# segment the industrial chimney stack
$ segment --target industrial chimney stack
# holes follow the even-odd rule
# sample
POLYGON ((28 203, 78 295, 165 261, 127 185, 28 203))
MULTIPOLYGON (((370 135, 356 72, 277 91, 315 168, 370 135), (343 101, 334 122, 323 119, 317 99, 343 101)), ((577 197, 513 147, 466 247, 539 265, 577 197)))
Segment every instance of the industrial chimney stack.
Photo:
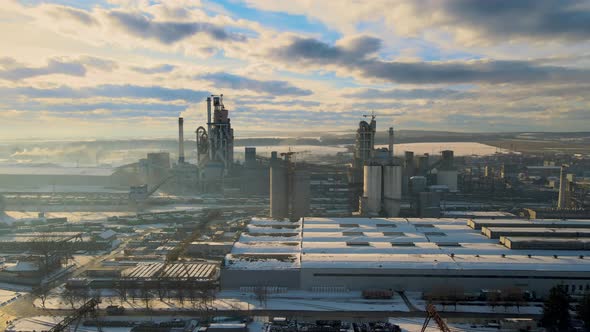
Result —
POLYGON ((183 117, 179 117, 178 119, 179 137, 179 150, 178 163, 181 164, 185 162, 184 148, 183 121, 183 117))
POLYGON ((389 130, 389 157, 393 162, 394 152, 394 131, 393 127, 390 127, 389 130))

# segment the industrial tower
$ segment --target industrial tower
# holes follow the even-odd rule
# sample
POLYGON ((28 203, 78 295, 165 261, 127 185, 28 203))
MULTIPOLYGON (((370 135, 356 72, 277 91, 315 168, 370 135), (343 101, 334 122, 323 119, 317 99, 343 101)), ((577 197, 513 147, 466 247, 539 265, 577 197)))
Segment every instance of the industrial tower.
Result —
POLYGON ((230 170, 233 164, 234 158, 233 154, 234 136, 227 110, 224 106, 223 101, 223 96, 222 94, 218 96, 214 95, 207 98, 207 131, 209 147, 208 148, 208 156, 210 161, 217 161, 223 163, 225 172, 226 173, 230 170), (212 105, 213 107, 213 118, 212 115, 212 105))

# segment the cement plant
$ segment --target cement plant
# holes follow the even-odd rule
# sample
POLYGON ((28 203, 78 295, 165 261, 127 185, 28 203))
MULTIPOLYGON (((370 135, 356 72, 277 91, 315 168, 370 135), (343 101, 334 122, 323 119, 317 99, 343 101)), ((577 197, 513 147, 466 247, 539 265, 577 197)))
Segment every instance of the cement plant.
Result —
POLYGON ((590 332, 590 0, 2 0, 0 12, 0 332, 590 332))
POLYGON ((590 291, 590 162, 589 154, 535 153, 504 150, 490 154, 456 154, 450 149, 418 154, 408 150, 400 151, 395 127, 379 128, 380 116, 359 114, 360 122, 350 124, 350 139, 344 152, 316 155, 297 146, 278 145, 268 154, 257 154, 257 147, 237 144, 230 111, 224 107, 224 95, 210 95, 200 105, 208 121, 197 128, 185 128, 185 118, 178 118, 177 151, 151 151, 139 160, 115 168, 5 165, 0 168, 2 221, 1 308, 7 331, 46 331, 127 329, 133 331, 245 331, 254 327, 271 331, 383 331, 399 331, 405 326, 446 331, 467 326, 467 330, 537 330, 544 303, 557 288, 575 301, 581 301, 590 291))

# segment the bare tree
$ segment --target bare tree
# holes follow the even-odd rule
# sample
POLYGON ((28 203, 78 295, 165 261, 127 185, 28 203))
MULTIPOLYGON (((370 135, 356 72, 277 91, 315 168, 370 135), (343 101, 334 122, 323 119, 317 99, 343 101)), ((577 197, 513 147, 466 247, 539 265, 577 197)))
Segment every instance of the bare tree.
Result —
POLYGON ((119 298, 121 305, 127 300, 127 288, 125 282, 121 280, 119 280, 119 281, 116 285, 116 286, 115 290, 119 298))
POLYGON ((143 287, 140 289, 140 293, 141 299, 143 302, 146 310, 150 310, 151 306, 152 298, 152 296, 150 292, 147 288, 143 287))
POLYGON ((492 308, 493 309, 498 305, 501 299, 501 292, 498 291, 495 291, 487 293, 486 299, 488 303, 492 308))
POLYGON ((184 306, 185 296, 185 291, 181 284, 179 283, 177 283, 177 287, 176 292, 177 298, 181 306, 184 306))
POLYGON ((98 309, 100 304, 100 303, 102 299, 102 295, 100 290, 98 289, 92 289, 90 293, 90 297, 96 299, 98 303, 97 306, 98 309))
POLYGON ((62 294, 62 298, 70 305, 72 309, 75 309, 77 304, 78 300, 77 296, 74 290, 67 288, 66 288, 62 294))
POLYGON ((37 289, 36 294, 39 299, 41 302, 42 308, 45 309, 46 307, 46 301, 50 295, 50 288, 46 286, 42 286, 37 289))
POLYGON ((266 286, 256 286, 254 289, 254 293, 261 306, 266 307, 267 302, 269 293, 268 291, 268 287, 266 286))
POLYGON ((525 295, 522 289, 521 289, 517 287, 510 287, 503 290, 502 291, 503 297, 505 301, 509 301, 511 304, 516 306, 518 311, 520 310, 520 306, 525 302, 525 295))
POLYGON ((78 301, 82 301, 80 302, 85 303, 90 299, 90 293, 89 289, 85 287, 86 288, 80 288, 75 290, 75 295, 78 301))
POLYGON ((163 300, 166 294, 166 287, 164 282, 160 279, 158 279, 156 289, 158 297, 160 301, 164 301, 163 300))

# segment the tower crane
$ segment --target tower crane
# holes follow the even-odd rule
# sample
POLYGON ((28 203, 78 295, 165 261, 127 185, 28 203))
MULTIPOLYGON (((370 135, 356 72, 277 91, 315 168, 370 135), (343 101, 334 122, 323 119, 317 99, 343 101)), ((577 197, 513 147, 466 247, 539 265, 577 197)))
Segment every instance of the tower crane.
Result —
MULTIPOLYGON (((67 316, 61 321, 51 328, 48 332, 62 332, 66 330, 70 324, 77 320, 76 329, 78 327, 80 319, 84 316, 89 313, 96 314, 96 308, 100 302, 97 298, 92 298, 77 309, 71 314, 67 316)), ((99 332, 101 331, 100 325, 98 326, 99 332)))
POLYGON ((427 317, 426 318, 422 327, 421 332, 425 332, 428 326, 431 319, 434 318, 435 321, 440 331, 445 332, 451 332, 451 330, 438 313, 435 306, 431 303, 429 303, 426 308, 427 317))

